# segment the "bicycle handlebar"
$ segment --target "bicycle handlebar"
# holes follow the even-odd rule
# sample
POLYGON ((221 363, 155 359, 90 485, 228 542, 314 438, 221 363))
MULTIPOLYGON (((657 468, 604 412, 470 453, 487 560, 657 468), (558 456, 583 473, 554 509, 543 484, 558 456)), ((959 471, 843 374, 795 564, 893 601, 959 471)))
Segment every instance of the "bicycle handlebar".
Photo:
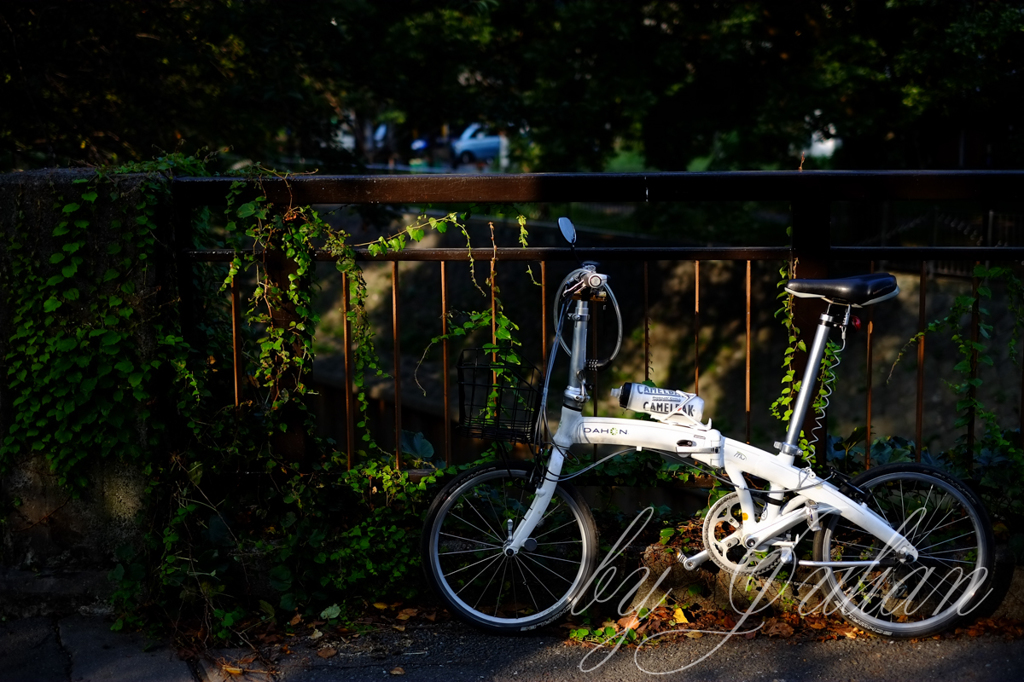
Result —
MULTIPOLYGON (((578 294, 581 298, 593 300, 605 292, 615 312, 617 323, 617 337, 614 349, 609 357, 603 360, 592 360, 586 364, 589 369, 600 369, 609 364, 617 355, 621 347, 623 335, 623 324, 621 311, 614 293, 608 283, 608 276, 597 271, 598 263, 586 262, 583 266, 572 271, 564 278, 558 290, 557 298, 559 302, 553 311, 555 330, 560 329, 559 321, 565 310, 564 304, 569 298, 578 294)), ((566 353, 571 355, 571 350, 559 332, 558 342, 566 353)))

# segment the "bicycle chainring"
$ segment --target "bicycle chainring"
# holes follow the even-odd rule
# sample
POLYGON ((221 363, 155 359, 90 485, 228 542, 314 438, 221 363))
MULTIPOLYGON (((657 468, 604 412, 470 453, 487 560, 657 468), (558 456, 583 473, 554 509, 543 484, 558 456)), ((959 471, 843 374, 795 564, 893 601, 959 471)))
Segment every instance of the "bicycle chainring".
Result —
POLYGON ((733 574, 754 576, 768 574, 779 562, 781 556, 779 550, 761 551, 747 550, 741 542, 742 520, 742 512, 739 495, 734 492, 721 497, 708 511, 703 524, 703 541, 712 561, 722 569, 733 574))

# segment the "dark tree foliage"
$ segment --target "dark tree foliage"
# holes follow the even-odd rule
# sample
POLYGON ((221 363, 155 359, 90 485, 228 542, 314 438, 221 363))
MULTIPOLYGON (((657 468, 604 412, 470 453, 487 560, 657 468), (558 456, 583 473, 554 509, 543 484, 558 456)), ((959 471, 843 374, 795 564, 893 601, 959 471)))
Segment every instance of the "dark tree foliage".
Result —
POLYGON ((296 4, 266 0, 41 0, 0 5, 0 169, 147 158, 161 150, 231 147, 233 157, 273 162, 291 158, 316 158, 322 170, 343 171, 354 161, 381 161, 380 154, 405 153, 412 137, 483 120, 510 131, 515 153, 530 170, 602 170, 618 146, 634 146, 653 169, 795 168, 812 135, 842 138, 831 165, 850 168, 1017 167, 1024 147, 1018 113, 1024 63, 1024 15, 1018 3, 1002 1, 850 0, 835 5, 805 0, 747 2, 635 0, 321 0, 296 4), (386 141, 374 145, 373 132, 381 124, 390 124, 386 141), (350 155, 337 141, 343 127, 352 142, 350 155))

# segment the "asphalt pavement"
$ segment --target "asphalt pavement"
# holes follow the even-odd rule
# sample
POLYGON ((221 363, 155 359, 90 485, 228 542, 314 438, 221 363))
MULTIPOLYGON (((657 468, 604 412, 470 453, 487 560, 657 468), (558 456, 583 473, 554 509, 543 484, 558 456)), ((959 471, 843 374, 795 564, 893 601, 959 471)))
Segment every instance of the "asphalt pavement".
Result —
POLYGON ((137 634, 110 632, 110 620, 101 616, 72 615, 64 618, 42 617, 0 622, 0 682, 86 682, 95 681, 220 682, 229 680, 307 682, 392 679, 445 682, 468 681, 570 680, 639 682, 665 679, 786 682, 829 680, 885 681, 950 680, 1019 680, 1024 666, 1024 642, 990 635, 910 642, 874 637, 817 642, 765 637, 728 639, 711 635, 648 647, 608 651, 570 643, 553 633, 515 637, 486 636, 459 622, 427 623, 407 626, 402 633, 388 627, 354 636, 322 634, 273 644, 259 658, 249 649, 218 649, 197 660, 184 661, 166 643, 149 641, 137 634))

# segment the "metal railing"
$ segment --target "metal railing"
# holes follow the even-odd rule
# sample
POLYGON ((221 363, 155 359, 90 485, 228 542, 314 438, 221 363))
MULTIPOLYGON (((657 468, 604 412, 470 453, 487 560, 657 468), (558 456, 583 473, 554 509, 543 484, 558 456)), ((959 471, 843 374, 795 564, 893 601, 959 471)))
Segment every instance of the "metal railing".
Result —
MULTIPOLYGON (((830 236, 833 202, 962 201, 993 203, 1016 199, 1024 183, 1024 171, 739 172, 719 173, 464 175, 397 176, 310 176, 261 180, 259 189, 272 204, 426 204, 594 202, 788 201, 791 207, 792 235, 789 247, 691 247, 687 246, 580 248, 576 250, 582 259, 643 262, 644 355, 650 357, 648 262, 680 259, 694 262, 694 324, 696 341, 700 335, 700 262, 712 260, 746 262, 746 435, 750 439, 751 263, 764 260, 795 261, 797 277, 826 277, 834 261, 921 263, 919 330, 924 328, 928 265, 933 262, 971 264, 982 261, 1024 261, 1024 246, 833 246, 830 236)), ((463 261, 533 261, 540 262, 542 339, 548 339, 547 262, 573 259, 566 248, 416 248, 374 257, 364 250, 356 251, 358 261, 391 261, 392 319, 395 371, 394 423, 397 465, 401 463, 402 406, 400 360, 399 264, 408 261, 431 261, 440 263, 442 335, 448 333, 448 263, 463 261)), ((178 270, 187 325, 192 283, 191 262, 231 260, 233 252, 193 249, 191 226, 192 208, 223 203, 233 178, 176 178, 173 182, 176 248, 181 256, 178 270)), ((350 462, 355 450, 350 327, 346 321, 344 344, 345 354, 347 445, 350 462)), ((920 457, 923 415, 924 343, 918 345, 918 373, 916 407, 916 441, 920 457)), ((805 331, 813 330, 820 308, 815 302, 797 301, 796 325, 805 331)), ((867 348, 867 433, 871 434, 871 400, 872 326, 869 318, 867 348)), ((240 382, 237 305, 233 305, 235 344, 233 365, 237 387, 240 382)), ((442 377, 449 377, 450 351, 447 341, 442 343, 442 377)), ((447 379, 444 380, 443 424, 451 425, 447 379)), ((699 342, 694 344, 694 386, 699 390, 699 342)), ((443 448, 446 461, 452 461, 451 440, 446 427, 443 448)), ((969 420, 968 449, 974 446, 973 422, 969 420)), ((348 306, 348 282, 343 281, 343 305, 348 306)), ((316 260, 333 260, 328 253, 317 252, 316 260)), ((977 334, 978 316, 975 312, 972 328, 977 334)))

